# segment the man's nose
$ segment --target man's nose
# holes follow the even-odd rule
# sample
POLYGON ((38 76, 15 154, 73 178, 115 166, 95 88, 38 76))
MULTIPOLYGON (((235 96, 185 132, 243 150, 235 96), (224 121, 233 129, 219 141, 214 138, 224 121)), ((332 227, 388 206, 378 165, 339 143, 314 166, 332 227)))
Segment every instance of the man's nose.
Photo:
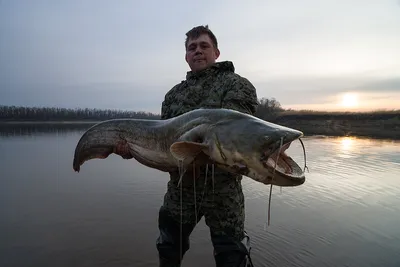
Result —
POLYGON ((202 53, 203 52, 200 46, 198 46, 197 48, 196 46, 195 53, 195 54, 202 53))

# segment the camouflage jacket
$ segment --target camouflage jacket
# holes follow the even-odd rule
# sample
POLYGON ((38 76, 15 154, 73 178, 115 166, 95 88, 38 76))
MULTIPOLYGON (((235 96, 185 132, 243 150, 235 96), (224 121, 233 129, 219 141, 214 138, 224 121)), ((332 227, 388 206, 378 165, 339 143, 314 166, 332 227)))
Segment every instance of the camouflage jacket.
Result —
MULTIPOLYGON (((247 79, 235 73, 234 64, 228 61, 214 63, 214 65, 200 72, 196 73, 189 71, 186 76, 187 79, 176 85, 165 95, 165 99, 162 103, 161 114, 161 119, 168 119, 198 108, 227 108, 237 110, 246 113, 254 115, 258 104, 256 89, 247 79)), ((215 175, 220 181, 224 177, 231 180, 233 176, 215 168, 215 175)), ((177 173, 171 173, 171 179, 179 179, 177 173)))

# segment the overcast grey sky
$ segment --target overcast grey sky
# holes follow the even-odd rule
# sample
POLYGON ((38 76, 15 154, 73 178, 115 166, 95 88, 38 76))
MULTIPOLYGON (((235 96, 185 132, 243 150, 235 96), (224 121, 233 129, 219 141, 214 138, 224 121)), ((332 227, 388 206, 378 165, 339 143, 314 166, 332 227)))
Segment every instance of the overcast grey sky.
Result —
POLYGON ((0 0, 0 105, 13 105, 110 108, 159 112, 164 95, 171 87, 185 78, 188 67, 184 59, 184 45, 185 33, 194 26, 208 24, 219 40, 221 53, 219 61, 230 60, 234 62, 237 73, 247 78, 256 86, 259 97, 274 97, 286 108, 303 108, 322 109, 343 108, 339 104, 343 93, 354 92, 358 94, 356 109, 374 108, 400 108, 400 0, 320 0, 232 1, 128 1, 70 0, 66 1, 40 0, 0 0))

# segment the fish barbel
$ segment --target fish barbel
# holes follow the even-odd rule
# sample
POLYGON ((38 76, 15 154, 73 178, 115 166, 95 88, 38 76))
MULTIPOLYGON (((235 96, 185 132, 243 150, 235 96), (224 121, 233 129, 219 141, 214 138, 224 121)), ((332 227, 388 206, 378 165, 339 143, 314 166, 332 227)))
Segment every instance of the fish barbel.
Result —
POLYGON ((285 152, 292 142, 303 136, 301 131, 268 122, 251 115, 228 109, 210 109, 200 108, 166 120, 134 119, 114 119, 101 122, 88 129, 82 136, 76 146, 73 162, 73 169, 78 172, 85 161, 96 158, 103 159, 114 153, 125 159, 135 159, 145 166, 165 172, 175 171, 181 166, 188 168, 194 163, 198 166, 212 164, 231 173, 241 174, 261 183, 282 186, 298 186, 305 182, 304 170, 285 152))

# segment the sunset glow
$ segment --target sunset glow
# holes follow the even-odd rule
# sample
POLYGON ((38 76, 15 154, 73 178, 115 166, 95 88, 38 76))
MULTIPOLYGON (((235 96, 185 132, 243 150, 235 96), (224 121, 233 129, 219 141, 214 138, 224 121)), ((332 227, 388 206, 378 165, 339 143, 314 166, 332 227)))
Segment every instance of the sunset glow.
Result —
POLYGON ((343 95, 341 104, 345 107, 357 107, 358 105, 358 98, 356 94, 352 93, 347 93, 343 95))

